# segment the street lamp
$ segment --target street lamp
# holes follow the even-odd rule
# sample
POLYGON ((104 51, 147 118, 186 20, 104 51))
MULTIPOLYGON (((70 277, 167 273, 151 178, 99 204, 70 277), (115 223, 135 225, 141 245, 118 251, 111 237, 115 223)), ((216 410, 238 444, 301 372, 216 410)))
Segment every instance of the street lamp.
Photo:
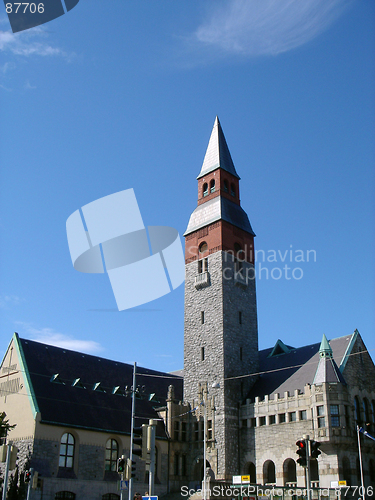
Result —
MULTIPOLYGON (((204 482, 203 500, 206 500, 206 466, 207 444, 207 406, 208 388, 205 395, 204 399, 203 397, 204 415, 204 455, 203 459, 204 463, 204 475, 203 484, 204 482)), ((215 388, 216 389, 220 388, 220 384, 218 382, 214 382, 211 386, 211 388, 215 388)))

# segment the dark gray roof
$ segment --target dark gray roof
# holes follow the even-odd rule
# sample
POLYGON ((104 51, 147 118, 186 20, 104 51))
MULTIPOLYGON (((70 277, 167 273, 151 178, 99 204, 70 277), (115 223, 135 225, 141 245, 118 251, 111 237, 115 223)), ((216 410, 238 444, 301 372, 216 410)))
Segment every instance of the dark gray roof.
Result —
MULTIPOLYGON (((38 409, 41 414, 41 422, 51 424, 126 434, 130 434, 131 414, 131 397, 124 397, 124 387, 132 385, 133 365, 118 362, 24 339, 19 339, 19 345, 28 378, 31 384, 31 389, 34 393, 38 409), (117 385, 119 389, 115 394, 111 393, 117 385), (74 386, 72 385, 76 379, 80 379, 74 386), (51 381, 54 375, 56 380, 51 381)), ((137 367, 137 385, 145 385, 145 395, 156 393, 156 398, 150 403, 147 398, 136 400, 137 425, 145 423, 149 418, 159 418, 153 407, 165 404, 169 384, 175 385, 175 399, 182 400, 183 379, 170 374, 137 367)), ((158 421, 157 432, 158 437, 165 437, 164 426, 158 421)))
POLYGON ((247 215, 245 211, 239 205, 224 197, 218 196, 198 206, 191 215, 186 232, 185 231, 184 236, 218 220, 224 220, 245 231, 255 236, 247 215))
MULTIPOLYGON (((305 384, 313 384, 319 363, 320 358, 319 353, 320 343, 316 343, 298 348, 293 348, 287 353, 270 356, 274 347, 259 351, 260 376, 248 396, 251 400, 258 396, 262 398, 266 395, 270 395, 274 393, 282 394, 288 391, 291 395, 297 389, 303 392, 305 384)), ((331 339, 330 345, 335 363, 338 367, 344 359, 347 348, 354 334, 348 336, 331 339)), ((328 377, 333 380, 330 372, 328 377)))
POLYGON ((218 118, 216 117, 203 163, 200 174, 197 178, 198 179, 211 172, 219 168, 223 169, 239 179, 239 177, 235 169, 227 143, 218 118))

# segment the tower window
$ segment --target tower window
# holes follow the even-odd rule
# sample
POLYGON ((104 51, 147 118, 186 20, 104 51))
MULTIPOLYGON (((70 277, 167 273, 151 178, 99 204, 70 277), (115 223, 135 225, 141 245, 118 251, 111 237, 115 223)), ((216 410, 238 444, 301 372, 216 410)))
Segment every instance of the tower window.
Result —
POLYGON ((205 315, 204 311, 201 311, 201 324, 204 324, 205 322, 205 315))
POLYGON ((208 249, 208 246, 206 242, 202 242, 199 246, 199 253, 201 254, 205 253, 208 249))
POLYGON ((239 324, 242 324, 242 313, 240 310, 238 314, 239 324))
POLYGON ((231 187, 231 195, 234 197, 236 195, 235 188, 234 184, 232 182, 231 187))
POLYGON ((243 349, 244 348, 240 347, 240 361, 244 360, 243 359, 243 349))
POLYGON ((198 273, 200 274, 208 271, 208 258, 205 258, 198 261, 198 273))
POLYGON ((204 347, 201 347, 201 361, 204 361, 205 357, 205 351, 204 347))
POLYGON ((215 191, 215 181, 213 178, 210 183, 210 193, 216 192, 215 191))
POLYGON ((224 192, 228 193, 229 191, 228 183, 225 179, 223 185, 224 192))
POLYGON ((204 197, 208 195, 209 194, 208 191, 208 185, 209 184, 205 183, 203 185, 203 195, 204 197))

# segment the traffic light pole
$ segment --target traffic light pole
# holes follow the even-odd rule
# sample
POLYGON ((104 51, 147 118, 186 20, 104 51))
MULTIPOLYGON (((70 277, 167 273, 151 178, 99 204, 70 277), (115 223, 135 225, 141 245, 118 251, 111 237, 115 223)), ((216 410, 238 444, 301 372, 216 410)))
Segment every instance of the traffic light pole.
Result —
POLYGON ((156 422, 150 418, 149 423, 149 427, 147 435, 149 436, 150 441, 147 445, 147 448, 150 449, 150 455, 149 476, 149 494, 151 497, 154 493, 154 489, 155 467, 155 442, 156 426, 156 422))
POLYGON ((7 491, 8 481, 9 471, 10 467, 11 453, 11 445, 8 444, 7 447, 6 467, 5 470, 4 474, 3 491, 2 500, 6 500, 7 491))
POLYGON ((309 437, 309 435, 304 435, 303 437, 305 440, 307 448, 306 455, 306 482, 307 496, 307 500, 311 500, 311 482, 310 465, 311 445, 309 437))
MULTIPOLYGON (((134 362, 133 374, 132 397, 132 402, 131 425, 130 448, 130 455, 129 457, 132 464, 133 461, 133 445, 134 431, 135 409, 135 399, 136 377, 136 362, 134 362)), ((131 476, 129 479, 129 493, 128 500, 132 500, 133 496, 133 479, 131 476)))

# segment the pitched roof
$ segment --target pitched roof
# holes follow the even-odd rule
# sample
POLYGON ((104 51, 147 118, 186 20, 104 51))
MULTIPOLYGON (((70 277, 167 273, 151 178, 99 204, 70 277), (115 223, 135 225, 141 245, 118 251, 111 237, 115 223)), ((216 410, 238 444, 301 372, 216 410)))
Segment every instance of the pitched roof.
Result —
MULTIPOLYGON (((253 399, 257 396, 262 398, 266 395, 270 395, 274 393, 282 394, 287 391, 291 394, 297 389, 303 392, 305 384, 322 383, 313 381, 318 367, 320 358, 319 351, 321 344, 317 343, 298 348, 292 348, 288 345, 289 351, 278 355, 271 355, 275 347, 270 348, 259 351, 259 364, 261 373, 257 381, 247 397, 253 399)), ((345 358, 348 347, 354 334, 348 336, 336 338, 330 341, 330 348, 332 351, 332 359, 337 368, 345 358)), ((343 378, 335 381, 332 375, 329 367, 328 381, 343 382, 343 378)))
MULTIPOLYGON (((131 418, 131 397, 124 397, 124 387, 132 385, 133 366, 99 357, 85 354, 17 337, 25 366, 43 423, 126 434, 130 434, 131 418)), ((158 406, 165 404, 168 386, 174 385, 176 399, 182 400, 182 378, 170 374, 137 367, 137 385, 145 386, 145 396, 155 393, 159 402, 158 406)), ((146 399, 136 399, 136 426, 141 425, 151 418, 157 418, 157 414, 153 408, 156 402, 146 399)), ((159 422, 157 428, 158 437, 165 437, 163 425, 159 422)))
POLYGON ((198 206, 192 213, 186 230, 184 236, 218 220, 224 220, 245 231, 255 236, 255 234, 252 229, 248 216, 241 206, 224 197, 218 196, 198 206))
POLYGON ((204 159, 200 174, 197 178, 198 179, 218 168, 222 168, 237 178, 240 179, 235 169, 224 134, 221 127, 218 117, 216 117, 204 159))

